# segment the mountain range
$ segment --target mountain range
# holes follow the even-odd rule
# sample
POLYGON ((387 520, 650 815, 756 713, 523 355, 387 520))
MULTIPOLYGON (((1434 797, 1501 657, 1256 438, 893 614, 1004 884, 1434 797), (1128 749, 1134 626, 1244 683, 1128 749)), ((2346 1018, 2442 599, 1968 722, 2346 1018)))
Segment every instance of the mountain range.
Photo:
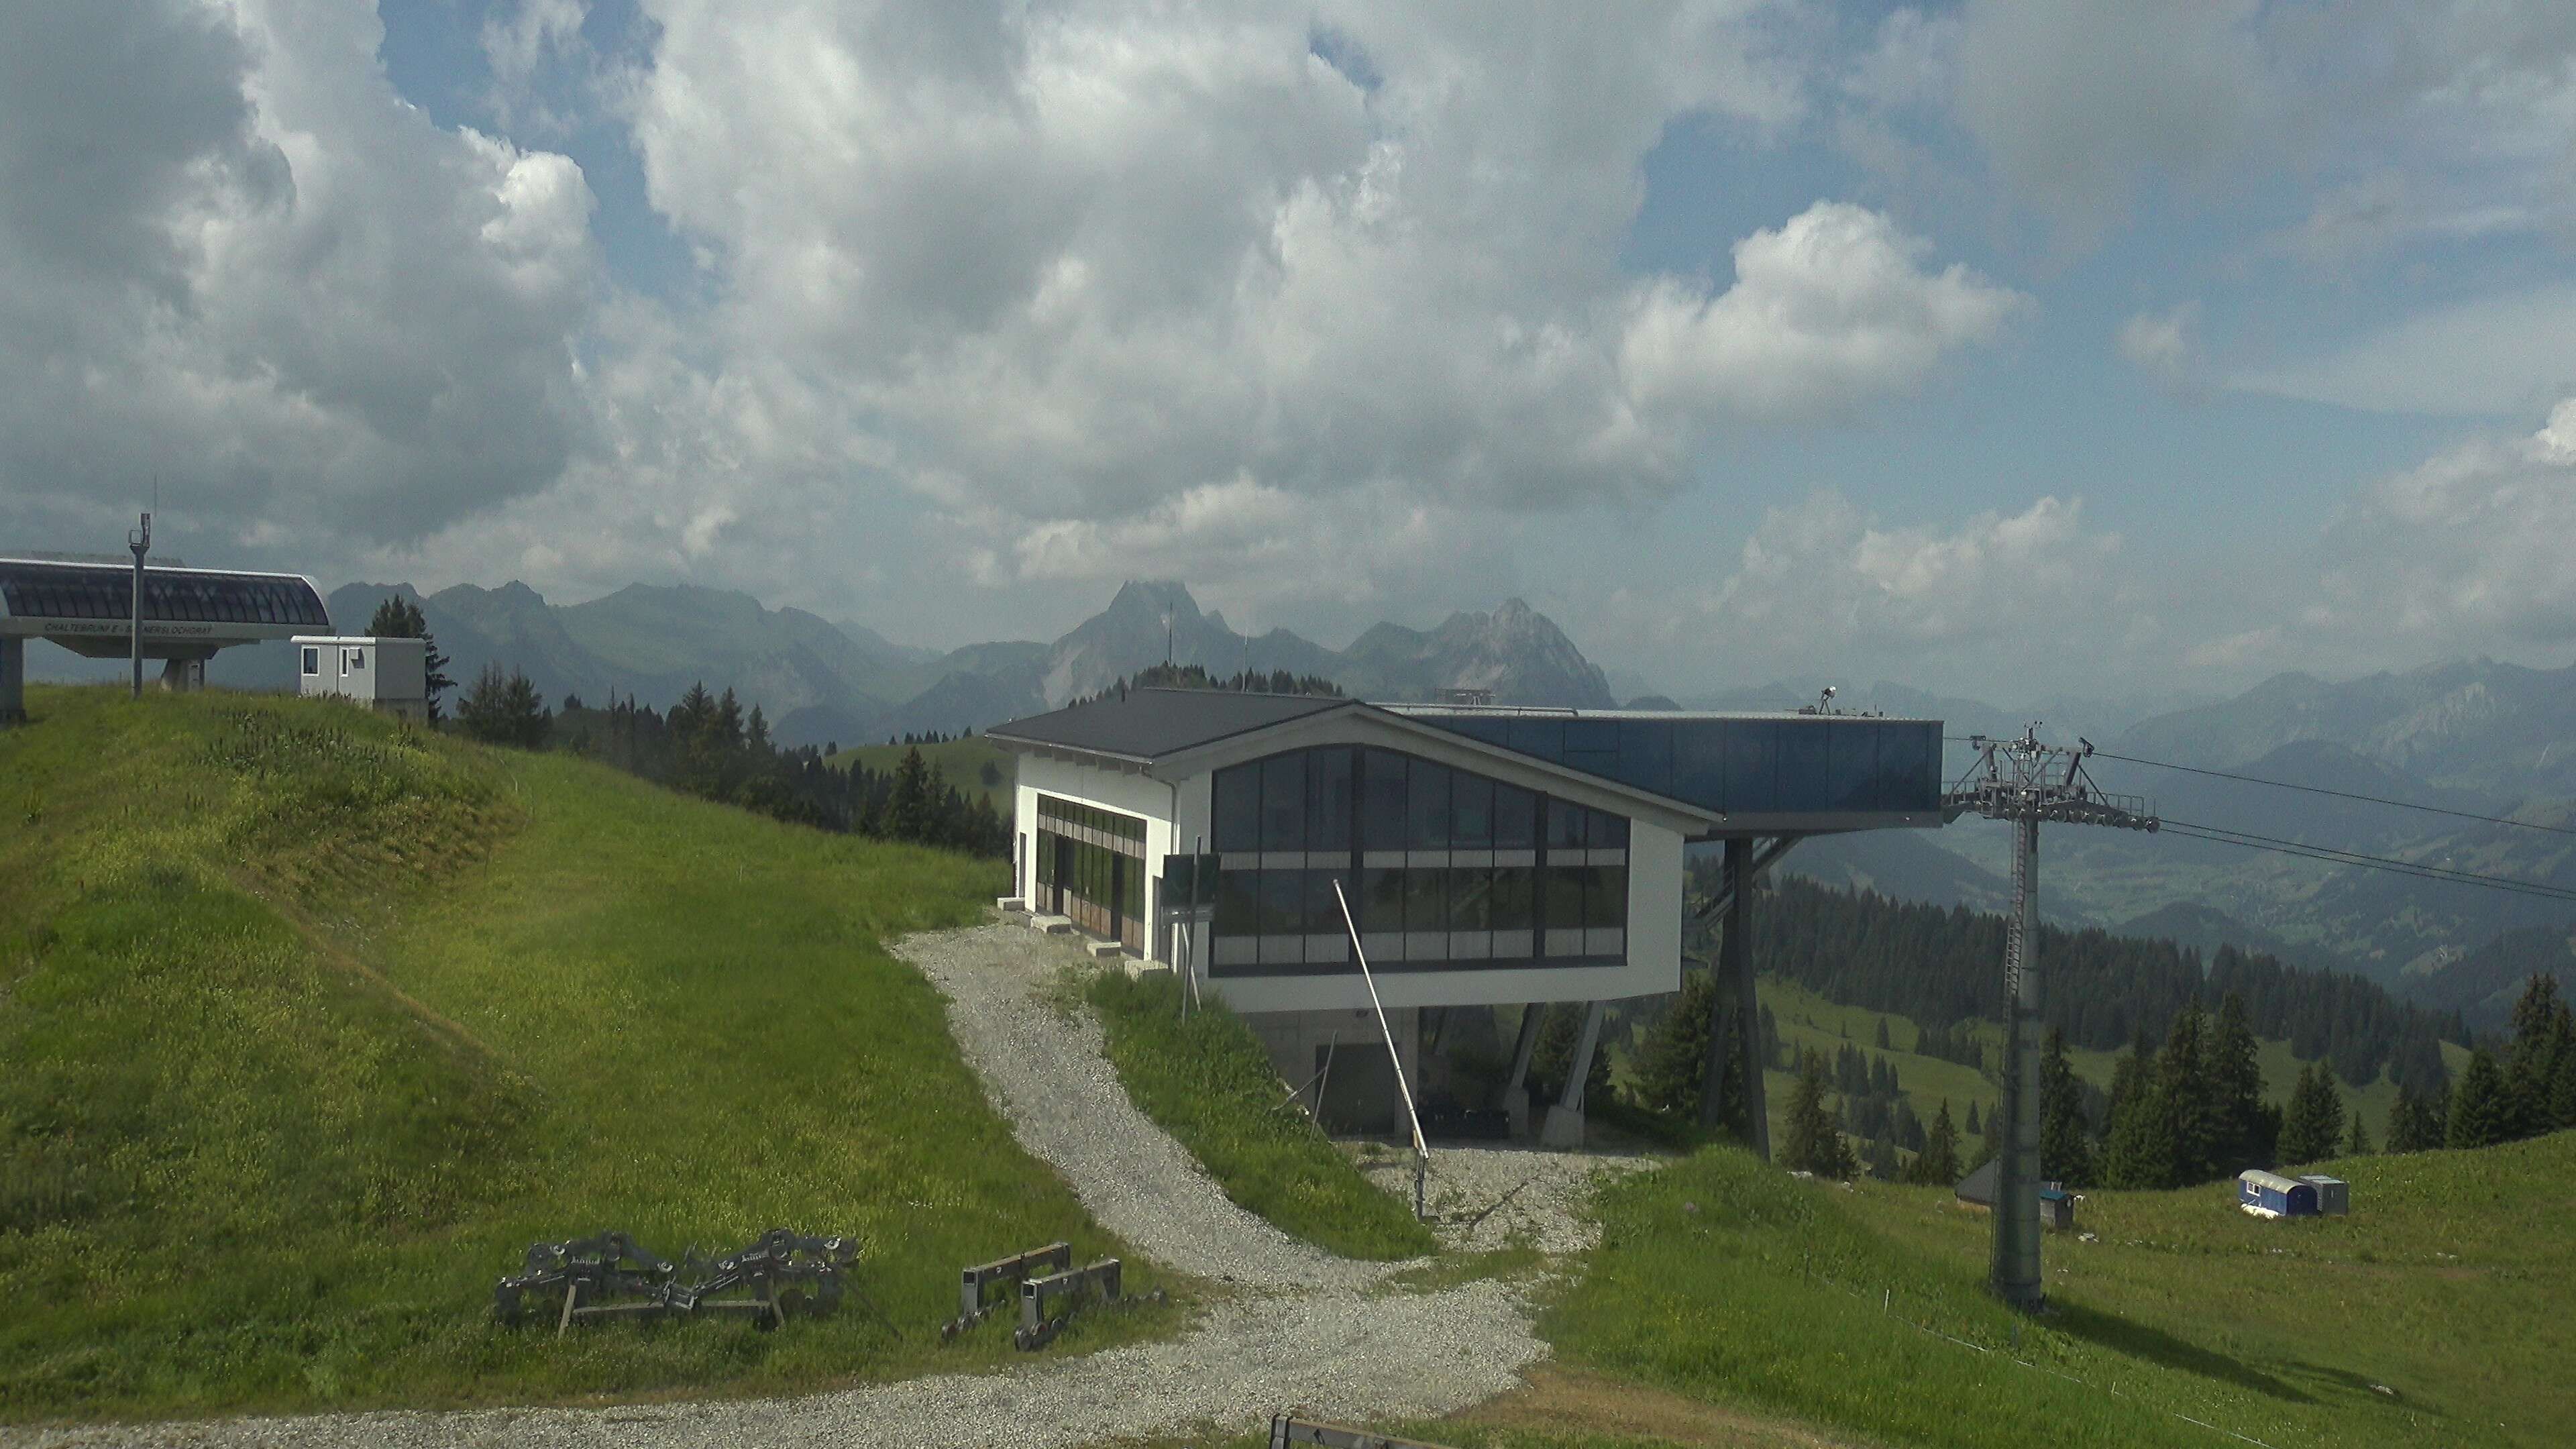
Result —
MULTIPOLYGON (((748 594, 685 586, 634 585, 580 605, 555 605, 521 582, 494 588, 460 585, 425 596, 408 584, 351 583, 329 593, 327 605, 338 628, 358 631, 385 597, 399 596, 417 603, 460 683, 491 665, 524 671, 548 699, 629 697, 660 709, 699 682, 761 706, 782 743, 822 745, 928 732, 955 733, 1046 710, 1103 690, 1165 659, 1227 676, 1244 669, 1326 677, 1363 698, 1425 701, 1444 688, 1487 688, 1499 702, 1604 707, 1615 704, 1605 677, 1554 623, 1517 598, 1487 612, 1458 612, 1428 632, 1381 622, 1338 651, 1283 629, 1252 636, 1238 633, 1176 582, 1127 582, 1103 609, 1052 642, 998 641, 942 651, 896 645, 871 630, 792 608, 770 610, 748 594)), ((244 688, 292 687, 292 651, 275 644, 225 651, 209 670, 213 682, 244 688)))

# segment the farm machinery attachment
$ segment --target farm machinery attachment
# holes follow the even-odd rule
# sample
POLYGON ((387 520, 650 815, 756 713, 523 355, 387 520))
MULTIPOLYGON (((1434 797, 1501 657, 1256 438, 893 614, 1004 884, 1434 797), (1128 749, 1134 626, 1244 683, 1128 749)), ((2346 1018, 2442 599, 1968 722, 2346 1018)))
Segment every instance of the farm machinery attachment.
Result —
POLYGON ((495 1315, 504 1324, 518 1324, 531 1300, 554 1308, 559 1295, 558 1336, 577 1318, 644 1317, 735 1312, 752 1314, 756 1329, 770 1331, 794 1312, 819 1317, 836 1311, 844 1295, 843 1273, 857 1261, 857 1243, 846 1237, 805 1237, 784 1228, 773 1228, 742 1248, 709 1260, 692 1248, 684 1257, 685 1271, 617 1230, 587 1238, 530 1244, 521 1275, 500 1279, 494 1291, 495 1315))

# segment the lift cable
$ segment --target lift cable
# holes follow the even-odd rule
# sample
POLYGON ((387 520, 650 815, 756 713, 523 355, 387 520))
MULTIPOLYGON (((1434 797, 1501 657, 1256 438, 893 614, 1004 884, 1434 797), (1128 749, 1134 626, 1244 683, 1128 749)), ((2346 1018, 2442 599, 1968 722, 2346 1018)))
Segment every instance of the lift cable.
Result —
MULTIPOLYGON (((2576 828, 2526 821, 2323 787, 2296 784, 2225 771, 2128 756, 2097 748, 2093 754, 2098 758, 2228 780, 2446 816, 2474 822, 2506 826, 2561 835, 2576 836, 2576 828)), ((1949 743, 1970 743, 1970 737, 1944 737, 1949 743)))
POLYGON ((2337 864, 2358 866, 2426 879, 2491 889, 2549 899, 2576 902, 2576 889, 2485 873, 2351 851, 2170 819, 2163 821, 2163 830, 2189 837, 2337 864))

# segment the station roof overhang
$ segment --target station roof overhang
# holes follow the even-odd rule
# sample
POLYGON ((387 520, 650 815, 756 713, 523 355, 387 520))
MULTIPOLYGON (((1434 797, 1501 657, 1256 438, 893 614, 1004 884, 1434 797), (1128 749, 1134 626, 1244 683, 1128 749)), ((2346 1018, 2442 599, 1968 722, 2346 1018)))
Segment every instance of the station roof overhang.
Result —
MULTIPOLYGON (((310 579, 302 575, 162 566, 145 568, 141 651, 148 658, 204 659, 222 648, 330 629, 323 597, 310 579)), ((90 657, 125 657, 133 646, 133 568, 127 565, 0 556, 0 636, 46 639, 90 657)))

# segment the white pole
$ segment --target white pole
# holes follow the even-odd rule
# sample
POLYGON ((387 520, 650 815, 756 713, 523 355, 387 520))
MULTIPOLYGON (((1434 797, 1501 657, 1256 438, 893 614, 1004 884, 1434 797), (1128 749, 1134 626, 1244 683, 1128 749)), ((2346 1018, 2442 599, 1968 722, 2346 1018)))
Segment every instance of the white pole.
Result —
POLYGON ((1423 1178, 1427 1170, 1428 1150, 1402 1066, 1401 1059, 1364 953, 1356 927, 1340 882, 1337 878, 1333 883, 1337 901, 1344 916, 1349 936, 1384 1037, 1411 1127, 1416 1157, 1416 1197, 1417 1219, 1423 1215, 1423 1178))

